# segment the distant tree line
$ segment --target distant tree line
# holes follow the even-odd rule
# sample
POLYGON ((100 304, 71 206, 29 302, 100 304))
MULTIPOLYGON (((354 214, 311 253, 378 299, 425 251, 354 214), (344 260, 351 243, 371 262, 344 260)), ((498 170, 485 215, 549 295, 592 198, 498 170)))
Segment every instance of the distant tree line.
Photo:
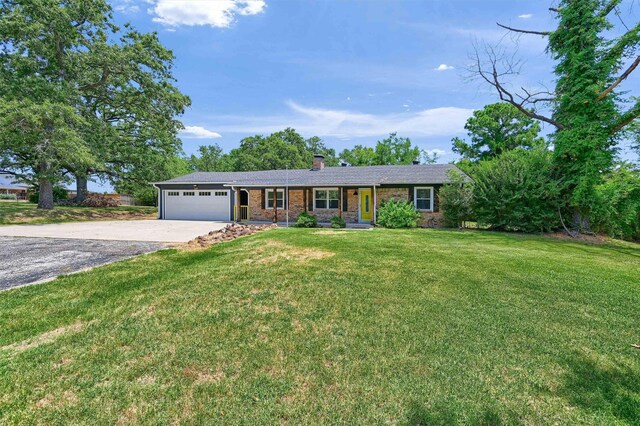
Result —
POLYGON ((239 146, 226 153, 217 144, 200 146, 197 153, 186 158, 186 168, 195 171, 242 171, 284 169, 301 169, 310 167, 314 154, 324 155, 326 166, 337 166, 343 163, 353 166, 378 165, 392 165, 411 164, 415 162, 434 163, 438 158, 413 145, 409 138, 399 137, 394 133, 376 143, 375 147, 357 145, 353 148, 344 150, 337 154, 335 150, 327 147, 319 137, 315 136, 306 139, 290 127, 267 136, 258 135, 247 137, 241 140, 239 146))

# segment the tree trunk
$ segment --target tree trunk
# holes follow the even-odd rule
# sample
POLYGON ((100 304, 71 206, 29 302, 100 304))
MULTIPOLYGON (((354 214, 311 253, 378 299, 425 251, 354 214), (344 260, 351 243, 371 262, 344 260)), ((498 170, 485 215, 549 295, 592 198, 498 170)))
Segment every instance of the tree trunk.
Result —
POLYGON ((88 194, 88 181, 87 176, 82 176, 76 173, 76 184, 77 194, 75 200, 76 204, 81 204, 86 198, 88 194))
POLYGON ((38 209, 53 209, 54 205, 53 192, 53 185, 51 181, 42 178, 39 182, 39 190, 38 209))

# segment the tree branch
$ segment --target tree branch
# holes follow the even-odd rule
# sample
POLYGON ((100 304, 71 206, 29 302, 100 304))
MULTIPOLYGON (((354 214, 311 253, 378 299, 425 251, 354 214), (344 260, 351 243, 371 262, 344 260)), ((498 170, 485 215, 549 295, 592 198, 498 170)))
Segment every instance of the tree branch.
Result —
POLYGON ((514 71, 512 63, 507 64, 507 70, 501 73, 498 70, 497 65, 498 59, 493 49, 489 47, 488 53, 491 71, 487 71, 483 69, 479 54, 476 48, 475 53, 475 68, 471 71, 497 90, 500 100, 511 104, 524 114, 529 117, 552 125, 558 129, 564 129, 563 125, 552 118, 544 116, 526 108, 527 103, 535 105, 538 102, 549 101, 553 101, 553 98, 536 98, 536 96, 543 93, 548 94, 552 93, 546 92, 531 93, 524 89, 526 96, 512 94, 501 82, 500 78, 505 75, 518 74, 514 71), (516 96, 520 98, 520 102, 516 101, 516 96))
POLYGON ((640 116, 640 100, 638 100, 634 106, 629 109, 626 113, 622 114, 618 122, 611 126, 610 130, 610 134, 613 135, 624 129, 628 125, 640 116))
POLYGON ((97 82, 93 83, 89 83, 80 87, 80 90, 84 91, 87 90, 92 90, 97 88, 105 84, 107 81, 110 75, 110 71, 106 68, 104 68, 103 71, 101 78, 97 82))
POLYGON ((506 29, 510 31, 515 32, 527 34, 531 34, 544 36, 548 36, 552 33, 549 31, 541 31, 525 30, 513 28, 499 23, 495 23, 501 28, 506 29))
POLYGON ((599 101, 606 97, 610 93, 624 80, 640 65, 640 55, 636 59, 618 79, 597 97, 597 101, 599 101))
POLYGON ((603 7, 599 14, 600 17, 605 17, 612 11, 620 4, 622 0, 611 0, 608 4, 603 7))

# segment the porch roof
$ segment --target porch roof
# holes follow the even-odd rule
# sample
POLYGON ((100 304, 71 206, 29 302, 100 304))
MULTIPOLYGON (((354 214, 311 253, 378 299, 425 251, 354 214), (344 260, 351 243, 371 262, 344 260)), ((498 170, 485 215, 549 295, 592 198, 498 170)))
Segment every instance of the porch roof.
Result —
POLYGON ((197 184, 212 183, 223 184, 227 186, 268 187, 282 186, 301 187, 346 186, 374 186, 396 184, 441 184, 447 182, 449 170, 455 170, 462 174, 456 166, 449 164, 432 164, 430 165, 418 165, 343 167, 326 167, 320 170, 307 169, 236 172, 198 172, 157 183, 155 184, 197 184))

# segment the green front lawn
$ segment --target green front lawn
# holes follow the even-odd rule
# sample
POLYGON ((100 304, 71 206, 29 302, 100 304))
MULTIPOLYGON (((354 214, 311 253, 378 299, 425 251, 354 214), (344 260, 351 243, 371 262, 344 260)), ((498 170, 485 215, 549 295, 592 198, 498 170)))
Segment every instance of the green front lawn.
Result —
POLYGON ((164 251, 38 285, 0 293, 0 423, 83 424, 214 424, 456 424, 636 424, 640 416, 640 351, 630 346, 640 342, 640 248, 630 244, 591 245, 547 238, 493 233, 428 230, 396 231, 389 230, 351 231, 277 229, 196 252, 164 251))
POLYGON ((52 210, 38 210, 36 204, 26 202, 4 201, 0 201, 0 225, 17 224, 37 224, 99 220, 118 220, 141 219, 154 219, 158 216, 156 207, 136 206, 125 206, 105 208, 81 207, 67 207, 57 206, 52 210))

